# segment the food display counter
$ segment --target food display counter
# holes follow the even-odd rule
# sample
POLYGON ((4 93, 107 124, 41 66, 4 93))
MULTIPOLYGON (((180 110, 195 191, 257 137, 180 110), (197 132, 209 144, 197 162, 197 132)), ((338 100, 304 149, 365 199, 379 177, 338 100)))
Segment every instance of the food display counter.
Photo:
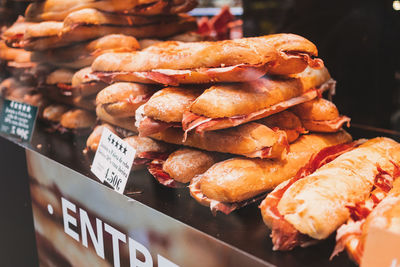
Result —
MULTIPOLYGON (((21 142, 15 137, 1 136, 16 146, 22 145, 26 152, 37 246, 41 264, 54 264, 61 267, 69 262, 77 266, 89 265, 108 266, 115 264, 115 257, 119 257, 121 266, 130 266, 130 255, 145 263, 139 266, 162 266, 344 266, 355 266, 344 253, 330 261, 329 258, 335 243, 333 236, 317 245, 305 249, 299 248, 289 252, 273 252, 268 228, 263 223, 256 203, 228 215, 220 214, 213 216, 208 208, 200 205, 192 199, 185 188, 175 189, 162 187, 145 169, 131 173, 124 195, 119 194, 106 185, 100 183, 90 171, 91 160, 82 153, 85 140, 44 132, 40 123, 36 127, 31 143, 21 142), (84 239, 81 226, 87 231, 84 239), (97 229, 101 229, 101 241, 97 229), (132 242, 137 242, 135 247, 132 242)), ((353 136, 375 136, 382 133, 362 130, 355 128, 353 136)))

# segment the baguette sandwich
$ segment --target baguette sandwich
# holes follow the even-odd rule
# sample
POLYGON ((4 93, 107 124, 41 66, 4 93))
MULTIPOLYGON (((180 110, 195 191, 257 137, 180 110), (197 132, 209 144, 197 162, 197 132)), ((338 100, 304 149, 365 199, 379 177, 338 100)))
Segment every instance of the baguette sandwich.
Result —
POLYGON ((160 155, 161 157, 152 161, 148 166, 149 171, 159 183, 165 186, 175 188, 183 187, 192 180, 195 176, 203 173, 207 170, 214 164, 228 156, 217 153, 208 152, 190 148, 181 148, 170 154, 160 155))
MULTIPOLYGON (((346 152, 332 160, 332 157, 324 160, 324 165, 317 170, 310 168, 312 170, 303 170, 291 179, 281 184, 271 193, 265 199, 260 206, 263 219, 267 226, 272 229, 272 239, 274 246, 274 250, 290 250, 297 246, 306 246, 326 238, 349 219, 350 213, 346 206, 351 206, 367 198, 373 188, 375 179, 384 171, 392 176, 395 170, 395 166, 400 163, 394 156, 400 149, 400 144, 388 138, 374 138, 346 152)), ((341 154, 336 152, 334 156, 341 154)))
POLYGON ((395 168, 394 172, 391 174, 381 170, 374 180, 374 188, 368 198, 351 206, 347 206, 350 213, 350 218, 347 223, 341 226, 337 231, 336 239, 337 243, 331 258, 338 254, 345 249, 350 257, 350 258, 360 265, 363 255, 366 239, 372 227, 383 229, 400 234, 400 184, 400 166, 394 162, 400 162, 400 150, 395 151, 391 151, 396 159, 393 163, 395 168))
POLYGON ((137 133, 137 129, 135 126, 135 115, 137 108, 145 103, 151 96, 156 88, 152 86, 134 83, 115 83, 115 84, 108 86, 98 93, 96 100, 96 112, 98 117, 103 121, 132 131, 137 133))
POLYGON ((312 155, 327 147, 339 144, 347 143, 351 141, 351 136, 343 130, 337 133, 329 134, 313 134, 303 135, 296 141, 290 145, 290 150, 285 159, 276 159, 272 160, 264 159, 234 158, 223 161, 214 165, 203 174, 196 177, 191 181, 190 188, 191 195, 201 204, 209 207, 213 213, 220 211, 226 214, 261 197, 265 196, 266 192, 271 190, 280 183, 290 178, 306 164, 310 161, 312 155))
POLYGON ((91 8, 107 12, 112 12, 121 14, 146 15, 175 14, 189 11, 194 8, 198 3, 194 0, 130 0, 126 1, 106 0, 71 0, 67 1, 59 0, 47 0, 45 1, 38 1, 30 4, 26 10, 25 15, 28 21, 44 21, 42 20, 62 21, 71 13, 82 9, 91 8))
POLYGON ((338 110, 335 105, 331 102, 327 100, 322 98, 318 98, 295 106, 290 109, 293 112, 299 117, 305 129, 309 131, 316 132, 335 132, 342 128, 345 123, 349 127, 350 122, 350 118, 339 114, 338 110))
POLYGON ((175 15, 171 17, 147 17, 108 13, 93 9, 83 9, 69 14, 63 22, 57 21, 45 21, 27 26, 23 38, 23 46, 25 50, 40 51, 69 46, 74 44, 99 38, 106 35, 115 34, 120 34, 130 36, 137 38, 164 38, 185 32, 195 30, 197 25, 195 19, 187 15, 175 15))
POLYGON ((311 100, 321 96, 323 92, 329 90, 334 91, 335 83, 330 77, 329 73, 326 68, 317 69, 307 68, 304 72, 288 77, 271 77, 263 78, 247 83, 239 84, 215 85, 208 89, 194 101, 184 113, 182 121, 183 129, 187 132, 194 130, 199 133, 232 127, 251 121, 266 117, 270 115, 311 100))
MULTIPOLYGON (((137 125, 142 136, 153 134, 161 131, 169 127, 180 127, 181 123, 186 131, 195 130, 199 133, 206 131, 222 129, 239 125, 251 121, 266 117, 292 106, 314 98, 324 91, 334 88, 334 83, 330 78, 328 71, 324 68, 317 70, 309 68, 296 78, 281 78, 273 77, 263 78, 252 82, 236 84, 217 84, 212 86, 192 87, 168 87, 155 93, 140 111, 144 114, 138 114, 137 125), (319 93, 315 91, 318 87, 319 93)), ((315 104, 316 108, 309 110, 305 110, 306 114, 301 114, 300 108, 298 113, 302 116, 317 116, 321 125, 325 119, 331 120, 332 115, 328 116, 324 115, 326 110, 337 115, 338 111, 332 103, 328 109, 315 104)), ((336 124, 336 131, 343 125, 343 120, 336 124)))
POLYGON ((43 51, 35 51, 32 55, 32 60, 36 62, 46 62, 58 67, 77 69, 90 66, 96 57, 107 52, 125 52, 134 51, 139 49, 139 43, 134 37, 117 34, 111 34, 99 38, 92 41, 71 46, 43 51))
POLYGON ((39 85, 39 91, 43 93, 47 97, 55 102, 64 104, 80 108, 94 111, 96 106, 95 105, 95 95, 81 95, 73 94, 73 92, 76 92, 72 85, 72 79, 74 75, 74 71, 70 69, 65 69, 57 69, 49 74, 46 78, 46 83, 39 85))
POLYGON ((95 76, 90 74, 92 72, 90 67, 86 67, 74 73, 73 77, 72 75, 71 86, 70 95, 73 96, 80 96, 85 97, 97 95, 98 91, 99 92, 107 86, 108 85, 101 81, 95 76))
POLYGON ((8 46, 14 48, 19 48, 23 47, 23 42, 25 32, 27 28, 31 25, 36 24, 34 23, 26 22, 24 18, 20 16, 15 23, 8 28, 4 30, 1 35, 2 40, 4 40, 7 45, 8 46))
POLYGON ((112 53, 104 54, 97 58, 92 65, 93 72, 106 81, 129 81, 145 83, 159 83, 167 85, 193 84, 216 82, 240 82, 254 80, 259 78, 267 73, 284 75, 302 72, 309 65, 315 68, 323 67, 323 62, 319 59, 312 59, 318 53, 314 44, 302 37, 292 34, 276 34, 266 36, 211 42, 185 42, 169 41, 153 45, 141 51, 130 53, 112 53))

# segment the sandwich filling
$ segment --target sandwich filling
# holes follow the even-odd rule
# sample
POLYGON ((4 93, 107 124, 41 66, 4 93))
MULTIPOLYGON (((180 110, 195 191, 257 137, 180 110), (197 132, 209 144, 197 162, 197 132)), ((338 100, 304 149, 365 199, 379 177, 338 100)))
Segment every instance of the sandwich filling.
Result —
POLYGON ((378 173, 374 180, 374 186, 368 198, 351 206, 347 206, 350 213, 350 220, 345 224, 340 227, 337 231, 336 242, 337 242, 334 250, 330 258, 332 259, 346 248, 351 258, 359 264, 363 255, 364 245, 362 239, 363 229, 366 219, 377 205, 385 198, 393 187, 393 182, 400 177, 400 166, 393 162, 392 162, 395 168, 393 174, 390 174, 378 166, 378 173))
POLYGON ((191 131, 194 130, 199 133, 206 131, 209 131, 231 127, 232 127, 251 121, 266 117, 284 110, 296 105, 306 102, 321 96, 323 92, 330 90, 330 91, 334 90, 335 85, 335 81, 329 79, 329 81, 320 86, 318 89, 313 89, 308 91, 301 95, 276 104, 271 106, 249 114, 230 117, 220 118, 210 118, 192 113, 193 112, 187 111, 185 113, 182 122, 183 129, 186 134, 191 131))
POLYGON ((297 181, 313 173, 318 169, 343 154, 354 149, 366 141, 364 140, 359 140, 353 142, 331 146, 323 149, 312 157, 308 163, 300 169, 294 177, 286 182, 280 187, 271 192, 260 205, 259 208, 269 215, 273 219, 271 236, 274 245, 273 250, 290 250, 297 246, 307 246, 312 244, 317 241, 308 236, 301 233, 281 215, 277 207, 283 195, 289 187, 297 181))

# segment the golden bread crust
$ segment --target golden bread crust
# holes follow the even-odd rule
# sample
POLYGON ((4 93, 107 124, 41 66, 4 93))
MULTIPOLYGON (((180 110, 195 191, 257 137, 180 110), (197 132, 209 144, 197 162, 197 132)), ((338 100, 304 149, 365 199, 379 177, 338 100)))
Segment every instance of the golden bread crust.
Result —
POLYGON ((91 112, 85 110, 79 109, 75 109, 67 112, 61 117, 60 124, 64 127, 70 129, 90 128, 94 125, 96 120, 96 116, 91 112))
POLYGON ((247 83, 221 84, 214 85, 205 91, 191 104, 190 111, 196 114, 211 118, 230 117, 249 114, 295 97, 313 88, 317 88, 325 82, 329 80, 325 74, 327 69, 323 68, 321 69, 313 69, 307 70, 307 75, 303 75, 298 78, 272 77, 262 78, 247 83), (302 80, 308 80, 307 82, 302 80))
POLYGON ((71 84, 74 73, 72 70, 63 68, 61 69, 57 69, 48 75, 46 79, 46 84, 51 85, 56 85, 59 83, 67 84, 71 84))
POLYGON ((91 72, 92 72, 90 67, 86 67, 74 73, 71 85, 72 85, 71 94, 74 96, 83 96, 83 97, 95 95, 107 86, 108 85, 98 79, 97 76, 92 75, 91 72))
POLYGON ((313 154, 328 146, 349 142, 352 137, 347 133, 343 131, 333 134, 311 134, 301 136, 297 141, 290 145, 290 150, 285 159, 267 160, 258 159, 236 158, 231 159, 215 164, 206 172, 201 177, 201 190, 208 198, 223 202, 237 202, 245 200, 272 189, 282 182, 290 178, 295 175, 297 171, 307 163, 313 154))
POLYGON ((47 22, 35 23, 27 26, 25 30, 24 37, 25 40, 32 38, 40 38, 56 36, 60 33, 63 28, 63 22, 45 21, 47 22))
POLYGON ((279 51, 292 51, 292 49, 313 55, 317 55, 316 47, 310 42, 304 38, 293 34, 278 34, 259 37, 246 38, 213 42, 186 42, 168 41, 153 45, 140 52, 115 55, 104 55, 95 60, 93 67, 93 71, 124 71, 131 72, 150 71, 154 69, 165 69, 180 70, 202 68, 211 68, 243 64, 250 65, 263 65, 275 62, 279 56, 279 51))
POLYGON ((182 183, 186 183, 190 182, 195 175, 202 174, 216 162, 216 157, 212 153, 204 151, 188 148, 181 148, 171 154, 163 164, 163 170, 170 175, 170 177, 177 181, 182 183))
MULTIPOLYGON (((146 38, 164 38, 188 31, 195 30, 197 26, 196 21, 193 17, 183 15, 179 15, 176 20, 166 20, 161 23, 129 26, 124 26, 105 24, 78 24, 74 23, 74 25, 64 24, 61 35, 62 41, 71 43, 98 38, 105 35, 112 34, 123 34, 129 36, 134 36, 139 39, 146 38)), ((65 46, 54 43, 53 47, 58 46, 65 46)))
POLYGON ((1 37, 6 40, 18 37, 18 36, 23 37, 23 36, 25 33, 27 27, 34 24, 29 22, 22 21, 21 22, 19 18, 14 24, 9 27, 3 32, 2 31, 1 37))
POLYGON ((96 57, 107 52, 127 52, 139 49, 139 43, 134 37, 117 34, 110 34, 92 41, 71 46, 42 51, 35 51, 32 56, 33 60, 37 62, 45 62, 57 66, 63 66, 77 69, 90 66, 96 57))
POLYGON ((136 150, 136 157, 141 154, 145 152, 157 152, 162 153, 167 152, 169 146, 164 143, 157 141, 147 137, 131 136, 122 139, 126 142, 132 147, 136 150))
POLYGON ((205 68, 186 70, 182 70, 160 69, 143 72, 102 72, 96 71, 95 74, 110 82, 120 81, 124 81, 166 85, 177 86, 180 84, 203 84, 227 82, 242 82, 255 80, 265 75, 269 67, 266 65, 259 65, 257 66, 240 64, 235 66, 212 68, 205 68))
POLYGON ((71 84, 73 87, 77 87, 84 83, 86 83, 94 81, 99 81, 99 80, 96 76, 92 75, 91 76, 92 71, 90 67, 87 67, 83 68, 74 73, 71 84))
POLYGON ((243 155, 251 157, 261 157, 276 158, 281 157, 286 150, 286 142, 281 142, 282 132, 278 131, 274 131, 264 125, 256 123, 248 123, 235 128, 226 129, 221 131, 207 132, 203 134, 198 134, 194 132, 189 133, 185 141, 183 141, 184 134, 182 130, 178 128, 169 128, 161 132, 151 135, 152 138, 170 143, 188 146, 210 151, 243 155), (271 149, 271 152, 265 155, 261 152, 265 149, 271 149))
POLYGON ((126 1, 106 0, 71 0, 67 1, 57 0, 47 0, 47 1, 31 3, 26 10, 25 15, 28 21, 34 21, 49 20, 62 21, 72 12, 87 8, 91 8, 108 12, 113 12, 123 14, 127 13, 141 15, 148 15, 171 14, 186 12, 194 8, 198 3, 194 0, 188 0, 182 1, 176 0, 172 1, 158 0, 130 0, 126 1))
POLYGON ((23 50, 24 49, 11 48, 7 46, 3 40, 0 40, 0 59, 6 61, 12 61, 20 63, 27 63, 31 62, 31 52, 23 50))
POLYGON ((300 134, 306 132, 299 118, 293 113, 287 110, 280 112, 259 120, 257 122, 265 125, 273 129, 275 127, 286 132, 287 138, 289 143, 294 142, 298 138, 300 134))
POLYGON ((105 109, 100 105, 96 107, 96 114, 99 119, 110 124, 117 126, 121 128, 129 130, 135 133, 139 132, 135 126, 135 118, 133 117, 118 118, 110 115, 104 110, 105 109))
MULTIPOLYGON (((161 23, 157 23, 138 25, 113 25, 112 21, 101 23, 95 21, 93 25, 86 21, 86 14, 82 14, 79 10, 78 13, 72 13, 66 18, 64 23, 48 21, 31 25, 27 27, 24 37, 24 48, 30 50, 39 51, 67 46, 79 42, 95 39, 107 35, 116 34, 120 34, 128 36, 134 36, 137 38, 164 38, 188 31, 195 30, 197 26, 195 18, 185 15, 178 15, 172 20, 164 19, 161 23), (69 17, 75 18, 71 21, 69 17)), ((103 14, 96 12, 94 15, 103 14)))
POLYGON ((153 92, 153 88, 150 86, 141 84, 133 83, 115 83, 105 88, 97 94, 96 101, 96 105, 101 105, 104 110, 110 115, 118 118, 135 116, 135 113, 138 107, 144 104, 153 92))
POLYGON ((109 124, 104 123, 95 127, 91 134, 89 136, 86 142, 86 145, 89 150, 93 152, 94 152, 97 150, 101 137, 104 128, 105 128, 109 129, 112 133, 116 134, 114 127, 109 124))
POLYGON ((320 121, 333 120, 338 118, 339 114, 338 110, 335 104, 328 100, 322 98, 318 98, 295 106, 291 108, 291 111, 295 113, 301 120, 313 120, 320 121))
MULTIPOLYGON (((64 27, 72 27, 79 24, 94 25, 132 26, 136 26, 150 24, 158 24, 164 21, 166 17, 161 16, 139 16, 120 14, 104 12, 92 8, 84 9, 70 13, 64 20, 64 27)), ((167 17, 171 21, 180 19, 178 15, 167 17)))
POLYGON ((351 205, 364 199, 368 196, 372 188, 375 176, 378 172, 378 166, 385 170, 393 169, 393 165, 390 161, 392 157, 387 153, 393 146, 400 150, 400 145, 391 139, 385 138, 375 138, 367 142, 355 149, 340 156, 331 162, 325 165, 312 174, 295 182, 288 189, 283 195, 278 205, 279 213, 300 232, 308 235, 316 239, 325 239, 342 224, 349 218, 349 212, 345 205, 351 205))
POLYGON ((166 122, 181 122, 184 112, 190 105, 201 93, 200 89, 190 88, 168 87, 155 93, 144 106, 144 114, 148 117, 158 120, 166 122))
POLYGON ((70 108, 64 105, 54 104, 53 104, 44 108, 43 113, 42 115, 43 119, 54 122, 60 122, 61 119, 63 114, 67 112, 70 108))
POLYGON ((342 126, 346 124, 347 122, 347 127, 349 127, 350 123, 350 118, 345 116, 340 116, 336 118, 336 119, 324 121, 310 120, 302 120, 302 125, 303 123, 304 128, 312 132, 335 132, 342 128, 342 126))

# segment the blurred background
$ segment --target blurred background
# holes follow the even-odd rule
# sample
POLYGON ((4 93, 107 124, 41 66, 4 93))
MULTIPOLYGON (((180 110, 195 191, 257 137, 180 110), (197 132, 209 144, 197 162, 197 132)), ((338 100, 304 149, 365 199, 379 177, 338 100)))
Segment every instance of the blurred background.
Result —
POLYGON ((244 26, 243 31, 245 36, 252 36, 280 32, 289 32, 299 34, 313 41, 317 46, 321 57, 324 61, 333 78, 337 80, 337 92, 334 101, 342 113, 351 117, 353 126, 360 124, 400 131, 400 1, 374 0, 358 0, 350 1, 340 0, 334 1, 296 0, 270 0, 266 1, 254 0, 252 1, 243 1, 243 16, 244 26))

